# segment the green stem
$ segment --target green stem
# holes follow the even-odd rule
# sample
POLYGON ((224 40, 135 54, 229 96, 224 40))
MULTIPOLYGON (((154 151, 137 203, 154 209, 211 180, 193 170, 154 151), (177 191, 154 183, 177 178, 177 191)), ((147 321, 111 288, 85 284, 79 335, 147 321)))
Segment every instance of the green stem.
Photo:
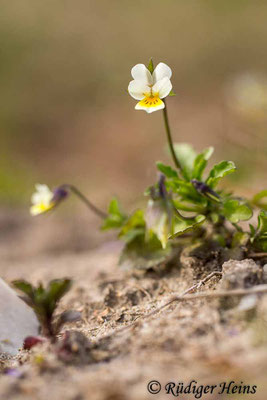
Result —
POLYGON ((169 122, 167 110, 167 105, 165 100, 163 100, 165 106, 163 110, 164 123, 167 136, 168 143, 173 160, 175 165, 181 172, 183 175, 183 171, 180 163, 176 155, 173 144, 169 122))
POLYGON ((174 200, 174 202, 175 208, 176 208, 182 211, 190 212, 194 212, 202 214, 206 211, 205 210, 203 207, 193 205, 191 206, 186 205, 182 202, 180 202, 176 200, 174 200))
POLYGON ((243 232, 243 231, 241 227, 239 227, 237 223, 232 223, 232 224, 238 232, 243 232))
POLYGON ((69 184, 65 184, 60 187, 68 189, 80 199, 88 208, 98 216, 103 219, 107 218, 108 216, 108 214, 97 207, 74 186, 75 185, 69 184))

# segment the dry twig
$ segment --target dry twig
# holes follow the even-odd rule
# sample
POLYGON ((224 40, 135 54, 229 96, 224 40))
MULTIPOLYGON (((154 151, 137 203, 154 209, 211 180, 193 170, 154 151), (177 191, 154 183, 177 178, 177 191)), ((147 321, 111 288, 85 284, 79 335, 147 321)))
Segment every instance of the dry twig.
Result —
POLYGON ((170 304, 175 301, 175 299, 179 297, 179 298, 196 291, 208 281, 215 276, 222 276, 222 273, 219 271, 214 271, 208 275, 203 279, 198 282, 183 292, 182 295, 176 297, 172 297, 169 301, 162 306, 145 315, 138 316, 136 320, 130 324, 122 327, 115 331, 114 333, 106 335, 105 338, 112 336, 115 333, 120 333, 130 328, 138 325, 141 319, 146 319, 152 316, 157 313, 170 304))
POLYGON ((249 253, 248 257, 257 258, 267 257, 267 252, 263 252, 259 253, 249 253))
POLYGON ((142 320, 147 319, 153 316, 161 311, 165 308, 176 302, 180 302, 193 301, 199 299, 211 299, 227 297, 235 296, 240 297, 253 294, 262 294, 267 293, 267 284, 255 286, 249 289, 240 289, 217 291, 211 291, 203 293, 191 294, 193 292, 198 289, 214 276, 221 276, 222 272, 216 271, 207 276, 202 280, 195 284, 180 295, 176 296, 172 296, 168 301, 161 306, 149 313, 141 316, 136 320, 130 324, 121 328, 110 334, 103 337, 107 338, 124 331, 128 329, 136 327, 142 320))

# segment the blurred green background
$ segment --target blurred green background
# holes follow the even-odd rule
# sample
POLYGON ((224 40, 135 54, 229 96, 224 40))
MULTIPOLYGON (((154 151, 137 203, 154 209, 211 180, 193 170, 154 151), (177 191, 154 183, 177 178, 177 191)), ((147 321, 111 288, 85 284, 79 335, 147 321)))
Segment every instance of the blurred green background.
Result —
POLYGON ((47 0, 3 1, 1 2, 0 25, 0 188, 0 201, 2 205, 23 206, 27 204, 35 182, 46 183, 51 186, 67 182, 76 184, 101 206, 105 207, 110 197, 116 194, 127 204, 133 204, 141 195, 145 187, 156 179, 155 161, 169 158, 164 150, 165 136, 161 112, 150 114, 134 110, 135 102, 127 93, 131 67, 137 63, 147 63, 152 55, 155 64, 162 61, 170 65, 173 71, 173 86, 177 96, 168 99, 169 114, 175 141, 191 143, 199 150, 212 144, 216 148, 213 160, 232 159, 238 166, 237 180, 229 183, 233 186, 238 183, 241 193, 249 194, 266 186, 266 124, 265 99, 253 99, 260 94, 252 87, 264 85, 267 68, 267 2, 242 0, 163 0, 133 1, 47 0), (241 82, 241 96, 239 87, 235 82, 241 82))

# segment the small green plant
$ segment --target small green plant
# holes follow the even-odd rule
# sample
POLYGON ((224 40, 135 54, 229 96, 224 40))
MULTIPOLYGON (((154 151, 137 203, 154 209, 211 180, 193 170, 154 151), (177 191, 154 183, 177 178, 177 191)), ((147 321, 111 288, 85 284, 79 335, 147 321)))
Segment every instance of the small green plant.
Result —
POLYGON ((63 185, 57 188, 52 192, 44 185, 37 187, 37 193, 33 194, 31 213, 35 215, 45 212, 53 208, 72 191, 103 219, 102 230, 115 229, 118 233, 118 238, 126 242, 119 262, 141 268, 148 268, 168 259, 177 245, 181 244, 184 238, 193 242, 199 240, 212 241, 229 250, 238 247, 243 249, 245 255, 251 252, 267 252, 267 190, 257 193, 251 201, 220 188, 220 183, 223 178, 236 171, 236 165, 231 161, 222 161, 207 170, 207 166, 214 149, 210 147, 198 153, 188 143, 173 143, 167 110, 166 97, 174 95, 171 82, 172 71, 165 63, 159 63, 155 69, 151 59, 147 68, 143 63, 135 65, 131 71, 133 79, 129 84, 128 89, 130 95, 139 102, 134 106, 138 110, 143 110, 150 114, 155 111, 162 110, 168 145, 174 166, 167 165, 161 162, 156 163, 159 179, 144 192, 148 199, 147 206, 143 209, 138 209, 130 215, 124 212, 115 198, 111 200, 107 213, 102 212, 96 207, 72 185, 63 185), (255 228, 252 224, 249 229, 244 229, 241 222, 251 220, 254 209, 260 209, 258 216, 258 223, 255 228))
POLYGON ((28 282, 23 280, 17 280, 13 282, 13 285, 23 293, 22 299, 33 309, 40 323, 42 335, 55 341, 55 339, 63 324, 76 321, 80 319, 80 313, 75 311, 70 310, 66 311, 55 317, 55 313, 59 302, 64 295, 69 291, 72 285, 72 281, 69 279, 58 279, 50 281, 46 288, 40 283, 36 288, 28 282))

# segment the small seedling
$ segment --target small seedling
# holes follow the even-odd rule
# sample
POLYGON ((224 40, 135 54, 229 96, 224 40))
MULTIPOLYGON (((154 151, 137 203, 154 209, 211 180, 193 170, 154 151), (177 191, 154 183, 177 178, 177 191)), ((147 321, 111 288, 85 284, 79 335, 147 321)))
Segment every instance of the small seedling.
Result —
POLYGON ((23 293, 22 299, 33 309, 40 323, 42 335, 54 341, 64 323, 78 321, 81 317, 79 312, 70 310, 66 311, 55 317, 55 313, 59 302, 64 295, 69 291, 72 285, 72 281, 69 279, 58 279, 50 281, 46 288, 40 283, 36 288, 28 282, 23 280, 18 280, 13 282, 13 285, 23 293))

